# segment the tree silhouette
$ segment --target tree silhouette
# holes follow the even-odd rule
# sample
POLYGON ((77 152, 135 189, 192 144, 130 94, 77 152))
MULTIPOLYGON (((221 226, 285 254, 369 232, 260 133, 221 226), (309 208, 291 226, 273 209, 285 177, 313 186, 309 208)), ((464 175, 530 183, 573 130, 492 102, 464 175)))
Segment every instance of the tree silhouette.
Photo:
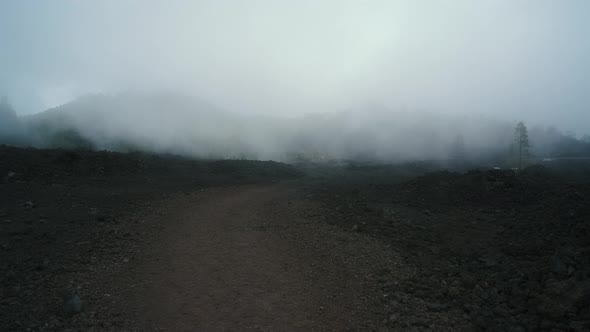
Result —
POLYGON ((517 151, 518 159, 518 169, 522 169, 523 164, 523 160, 526 160, 529 156, 529 151, 530 145, 528 137, 528 132, 525 124, 521 121, 516 125, 515 132, 515 143, 517 151))
POLYGON ((467 155, 466 150, 464 139, 462 134, 458 134, 455 138, 455 139, 451 145, 451 158, 457 161, 464 161, 467 155))
POLYGON ((16 113, 8 101, 7 97, 3 96, 0 99, 0 116, 8 118, 12 118, 12 117, 16 118, 16 113))
POLYGON ((8 101, 7 97, 0 97, 0 134, 7 134, 13 132, 16 128, 18 121, 17 116, 15 111, 8 101))
POLYGON ((18 145, 22 143, 23 133, 21 124, 14 109, 8 101, 7 97, 0 97, 0 144, 18 145))

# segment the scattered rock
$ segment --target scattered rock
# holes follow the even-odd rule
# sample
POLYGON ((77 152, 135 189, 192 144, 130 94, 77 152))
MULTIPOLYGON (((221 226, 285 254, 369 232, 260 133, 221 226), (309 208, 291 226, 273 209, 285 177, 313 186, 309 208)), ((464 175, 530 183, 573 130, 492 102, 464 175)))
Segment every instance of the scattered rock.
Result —
POLYGON ((426 305, 429 310, 437 312, 445 310, 448 306, 449 305, 434 302, 432 303, 427 303, 427 305, 426 305))
POLYGON ((8 172, 5 177, 5 181, 8 181, 12 179, 16 174, 16 173, 12 171, 8 171, 8 172))
POLYGON ((395 313, 393 313, 389 316, 388 321, 390 323, 394 323, 398 321, 399 319, 399 315, 395 313))
POLYGON ((35 205, 33 201, 25 201, 27 202, 23 203, 23 207, 28 210, 35 208, 35 205))
POLYGON ((64 290, 63 296, 64 304, 64 312, 66 316, 70 317, 81 312, 82 304, 80 296, 77 290, 73 290, 64 290))
POLYGON ((567 267, 565 263, 561 260, 559 256, 555 255, 551 257, 550 268, 551 268, 551 272, 558 274, 563 274, 567 272, 567 267))

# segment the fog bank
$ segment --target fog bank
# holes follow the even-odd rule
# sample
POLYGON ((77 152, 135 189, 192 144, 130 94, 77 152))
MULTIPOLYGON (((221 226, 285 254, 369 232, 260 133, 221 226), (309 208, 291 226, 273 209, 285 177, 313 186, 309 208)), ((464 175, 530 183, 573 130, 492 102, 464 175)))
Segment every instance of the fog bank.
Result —
POLYGON ((495 1, 442 0, 294 1, 163 1, 141 0, 69 1, 4 1, 0 3, 0 95, 7 95, 20 114, 34 113, 63 104, 89 93, 116 93, 129 90, 168 90, 197 95, 226 109, 241 113, 289 116, 363 107, 371 102, 390 108, 457 114, 481 114, 508 120, 518 118, 530 123, 551 124, 582 134, 589 131, 590 45, 587 38, 590 33, 590 3, 583 0, 553 1, 549 0, 495 1))

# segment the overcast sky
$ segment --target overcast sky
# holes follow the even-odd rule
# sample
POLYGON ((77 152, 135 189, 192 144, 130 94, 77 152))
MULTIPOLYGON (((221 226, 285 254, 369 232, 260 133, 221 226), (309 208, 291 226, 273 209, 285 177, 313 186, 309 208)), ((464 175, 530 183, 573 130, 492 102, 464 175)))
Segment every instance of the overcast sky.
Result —
POLYGON ((356 1, 334 0, 153 1, 143 0, 60 1, 0 0, 0 95, 6 95, 20 114, 39 112, 87 93, 163 89, 193 94, 229 110, 287 115, 331 111, 374 104, 395 108, 441 112, 482 113, 509 120, 523 119, 533 123, 555 124, 565 130, 590 133, 590 1, 584 0, 410 0, 356 1))

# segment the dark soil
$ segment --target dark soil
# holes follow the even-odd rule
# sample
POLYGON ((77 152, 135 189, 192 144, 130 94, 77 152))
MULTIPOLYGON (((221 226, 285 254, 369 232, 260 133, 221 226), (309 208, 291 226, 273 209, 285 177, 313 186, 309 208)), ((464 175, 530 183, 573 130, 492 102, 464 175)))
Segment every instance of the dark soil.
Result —
POLYGON ((389 327, 399 329, 523 331, 590 331, 590 185, 571 183, 542 167, 532 167, 518 174, 512 171, 472 171, 465 173, 434 172, 393 185, 391 178, 383 178, 383 185, 377 178, 367 181, 357 180, 354 184, 333 183, 318 191, 320 199, 332 208, 331 222, 343 228, 363 233, 387 243, 404 258, 404 262, 412 272, 409 278, 402 280, 386 276, 393 271, 384 271, 382 286, 386 311, 390 313, 389 327), (453 321, 440 317, 459 317, 453 321))
MULTIPOLYGON (((161 219, 167 220, 148 248, 131 263, 116 291, 126 301, 123 312, 128 320, 117 328, 129 330, 203 331, 309 331, 378 330, 382 327, 380 302, 381 294, 377 281, 380 271, 387 269, 406 271, 399 264, 399 257, 388 250, 386 246, 356 233, 351 233, 326 224, 320 219, 326 212, 316 203, 303 199, 295 183, 288 182, 283 184, 241 186, 218 188, 169 198, 157 209, 161 214, 147 217, 146 223, 154 225, 161 219)), ((86 322, 87 326, 95 326, 95 322, 86 322)))
POLYGON ((160 225, 147 225, 143 217, 147 213, 157 213, 151 205, 167 197, 202 190, 207 187, 246 183, 265 183, 298 176, 298 172, 288 165, 272 162, 242 161, 194 161, 171 156, 159 156, 102 152, 23 149, 0 146, 0 331, 83 329, 80 321, 96 321, 115 326, 129 319, 123 313, 110 310, 108 299, 116 294, 109 294, 111 280, 124 271, 130 258, 140 255, 142 248, 160 225), (68 317, 64 311, 64 292, 70 294, 74 291, 80 292, 84 309, 82 316, 68 317))
POLYGON ((0 148, 0 331, 206 330, 433 331, 590 331, 590 185, 536 166, 519 173, 508 171, 435 172, 428 164, 327 166, 311 165, 300 167, 308 176, 282 163, 238 160, 198 161, 169 156, 78 151, 0 148), (79 295, 81 311, 75 306, 79 295))

